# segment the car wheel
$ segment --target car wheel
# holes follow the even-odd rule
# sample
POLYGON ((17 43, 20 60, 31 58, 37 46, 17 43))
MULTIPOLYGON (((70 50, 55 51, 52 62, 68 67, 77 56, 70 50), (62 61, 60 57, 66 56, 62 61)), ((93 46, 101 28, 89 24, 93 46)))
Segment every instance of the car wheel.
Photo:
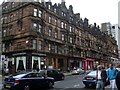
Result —
POLYGON ((30 90, 30 89, 29 85, 25 85, 24 88, 24 90, 30 90))
POLYGON ((53 88, 53 83, 51 82, 50 81, 48 87, 51 88, 53 88))
POLYGON ((88 88, 90 86, 86 85, 85 84, 85 88, 88 88))

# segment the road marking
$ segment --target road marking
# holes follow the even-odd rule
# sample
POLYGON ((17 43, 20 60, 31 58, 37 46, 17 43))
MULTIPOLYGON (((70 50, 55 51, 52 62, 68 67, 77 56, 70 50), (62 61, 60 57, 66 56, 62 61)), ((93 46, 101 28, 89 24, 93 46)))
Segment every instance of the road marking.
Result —
POLYGON ((71 87, 66 87, 62 89, 59 90, 64 90, 69 88, 71 87))
POLYGON ((62 81, 57 81, 53 83, 58 83, 62 81))
POLYGON ((79 87, 80 85, 81 84, 78 84, 74 85, 74 87, 79 87))

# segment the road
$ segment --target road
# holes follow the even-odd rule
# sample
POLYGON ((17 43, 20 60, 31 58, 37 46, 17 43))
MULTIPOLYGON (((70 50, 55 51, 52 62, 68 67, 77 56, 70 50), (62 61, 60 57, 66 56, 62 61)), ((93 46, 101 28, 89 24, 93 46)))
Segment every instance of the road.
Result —
POLYGON ((53 89, 49 89, 52 90, 80 90, 78 89, 83 90, 91 90, 89 89, 94 90, 96 89, 92 88, 85 88, 82 82, 82 77, 84 76, 80 75, 71 75, 73 76, 68 76, 64 79, 66 80, 60 81, 55 82, 55 84, 53 89))
MULTIPOLYGON (((60 81, 56 81, 54 87, 55 88, 49 89, 47 90, 95 90, 95 88, 85 88, 82 82, 82 79, 83 75, 70 75, 72 76, 67 76, 66 75, 65 80, 60 81)), ((0 90, 1 90, 2 86, 2 84, 0 84, 0 90)))

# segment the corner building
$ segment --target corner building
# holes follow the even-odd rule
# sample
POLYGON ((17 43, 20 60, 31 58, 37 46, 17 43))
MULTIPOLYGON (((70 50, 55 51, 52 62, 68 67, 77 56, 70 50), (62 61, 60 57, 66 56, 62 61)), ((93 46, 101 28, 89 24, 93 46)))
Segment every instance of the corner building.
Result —
POLYGON ((60 69, 64 71, 65 71, 69 68, 79 67, 83 67, 86 70, 90 70, 94 68, 96 64, 102 64, 106 65, 110 60, 110 56, 117 58, 118 56, 117 45, 115 40, 109 36, 104 33, 101 32, 99 27, 95 24, 93 25, 89 25, 88 20, 87 18, 83 19, 80 18, 80 14, 78 13, 74 14, 72 5, 71 4, 67 10, 65 3, 66 2, 61 2, 60 4, 56 4, 52 5, 52 2, 6 2, 2 3, 2 15, 1 19, 2 29, 2 54, 6 56, 6 68, 9 68, 10 73, 12 73, 25 70, 26 71, 30 71, 36 69, 38 64, 39 69, 44 69, 45 67, 50 68, 60 69))

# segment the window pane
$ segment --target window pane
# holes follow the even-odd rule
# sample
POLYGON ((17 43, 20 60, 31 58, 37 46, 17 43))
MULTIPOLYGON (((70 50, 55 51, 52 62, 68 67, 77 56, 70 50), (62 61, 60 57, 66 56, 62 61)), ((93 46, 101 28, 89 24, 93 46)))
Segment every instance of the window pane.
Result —
POLYGON ((43 42, 39 41, 39 49, 42 49, 42 43, 43 42))
POLYGON ((53 30, 49 29, 48 34, 50 37, 52 35, 52 31, 53 30))
POLYGON ((39 17, 42 17, 42 12, 43 11, 39 10, 39 17))
POLYGON ((33 25, 33 29, 37 30, 35 29, 37 29, 37 24, 35 22, 33 25))
POLYGON ((42 33, 42 27, 43 26, 39 25, 39 32, 42 33))
POLYGON ((62 39, 64 42, 64 34, 62 34, 62 39))
POLYGON ((61 28, 64 28, 64 24, 65 23, 61 22, 61 28))
POLYGON ((49 23, 51 23, 52 19, 50 15, 49 18, 49 23))
POLYGON ((50 52, 51 48, 51 44, 48 45, 48 49, 50 52))
POLYGON ((37 16, 37 9, 34 9, 34 16, 37 16))
POLYGON ((33 40, 33 49, 36 49, 36 40, 33 40))

